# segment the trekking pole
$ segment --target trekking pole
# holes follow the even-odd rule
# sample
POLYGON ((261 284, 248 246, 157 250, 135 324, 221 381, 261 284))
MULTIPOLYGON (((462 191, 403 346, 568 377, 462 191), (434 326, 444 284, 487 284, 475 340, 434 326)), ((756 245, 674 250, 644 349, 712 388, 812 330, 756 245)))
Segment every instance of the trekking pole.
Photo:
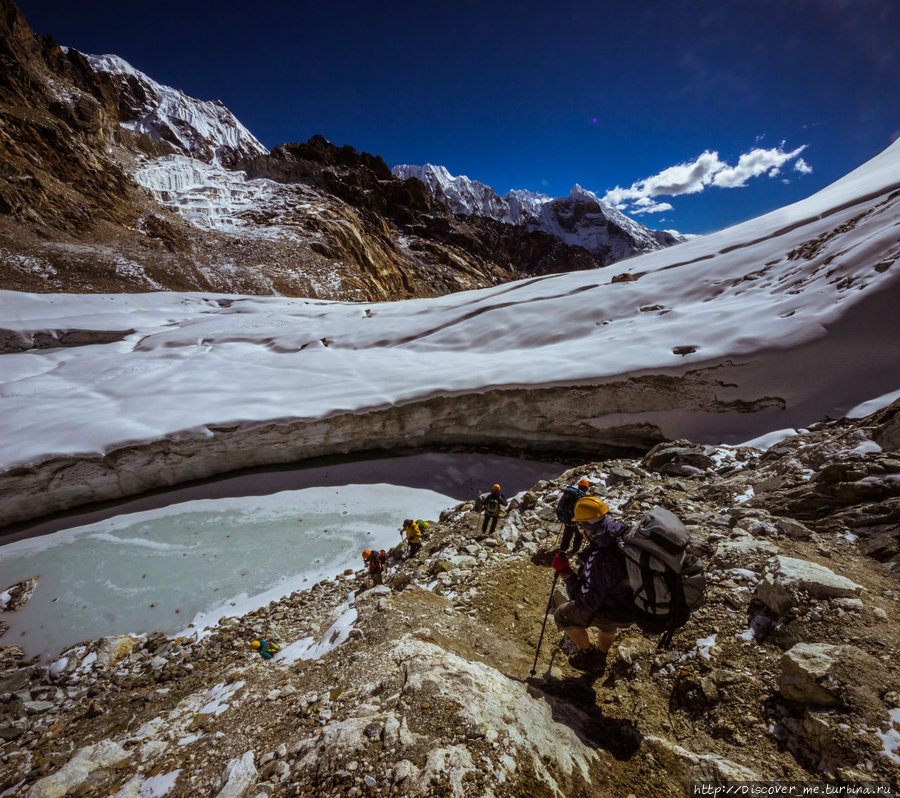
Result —
POLYGON ((565 524, 560 522, 560 528, 557 534, 557 537, 555 543, 555 548, 559 548, 561 537, 565 528, 565 524))
POLYGON ((556 571, 552 585, 542 627, 542 629, 537 646, 534 663, 530 673, 530 677, 534 677, 536 673, 536 668, 549 613, 550 610, 553 603, 555 587, 561 572, 556 571))

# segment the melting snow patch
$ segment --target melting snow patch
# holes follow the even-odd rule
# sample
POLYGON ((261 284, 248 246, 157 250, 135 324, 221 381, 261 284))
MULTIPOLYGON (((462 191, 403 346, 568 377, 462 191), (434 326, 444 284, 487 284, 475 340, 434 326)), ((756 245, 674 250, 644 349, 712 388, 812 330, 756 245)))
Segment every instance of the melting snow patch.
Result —
POLYGON ((883 754, 895 763, 900 764, 900 755, 897 754, 900 749, 900 731, 897 730, 900 725, 900 709, 895 708, 888 711, 891 721, 891 727, 886 731, 874 733, 883 741, 883 754))
POLYGON ((856 447, 848 452, 851 454, 866 454, 883 452, 882 447, 873 441, 864 441, 856 447))
POLYGON ((715 646, 717 635, 715 633, 710 636, 697 641, 697 649, 696 647, 697 654, 707 660, 711 660, 711 649, 715 646))
POLYGON ((342 613, 317 643, 310 637, 298 641, 282 649, 275 657, 280 661, 290 664, 302 659, 307 660, 317 660, 344 642, 347 638, 358 618, 358 612, 352 604, 352 597, 341 606, 342 613))
POLYGON ((751 499, 755 496, 755 492, 752 487, 748 487, 744 493, 739 495, 734 498, 733 503, 736 504, 741 504, 745 503, 751 499))
POLYGON ((180 748, 188 745, 204 737, 204 733, 199 733, 197 734, 193 734, 179 740, 177 744, 180 748))
POLYGON ((743 443, 734 445, 735 447, 740 446, 765 450, 790 437, 797 435, 798 431, 792 428, 789 428, 771 432, 750 440, 743 443))
POLYGON ((760 614, 755 616, 751 621, 750 629, 736 635, 737 638, 742 640, 746 643, 751 643, 765 632, 772 623, 765 615, 760 614))
POLYGON ((863 418, 879 410, 887 407, 900 396, 900 390, 896 390, 876 398, 863 403, 853 408, 846 413, 845 417, 849 419, 858 419, 863 418))
POLYGON ((227 701, 246 683, 243 681, 239 681, 228 685, 221 683, 212 688, 206 695, 203 700, 207 702, 197 713, 203 715, 210 714, 220 714, 229 708, 227 701))
POLYGON ((139 790, 140 798, 160 798, 168 794, 174 786, 179 774, 182 770, 178 769, 167 774, 163 774, 151 777, 144 781, 139 790))
POLYGON ((96 652, 91 652, 85 657, 80 666, 79 670, 86 673, 97 659, 97 655, 96 652))

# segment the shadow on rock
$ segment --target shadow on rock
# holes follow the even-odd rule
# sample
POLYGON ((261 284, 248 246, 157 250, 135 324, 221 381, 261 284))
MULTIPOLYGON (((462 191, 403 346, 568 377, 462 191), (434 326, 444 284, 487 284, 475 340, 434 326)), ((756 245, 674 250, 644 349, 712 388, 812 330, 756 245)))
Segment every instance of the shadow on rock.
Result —
POLYGON ((640 749, 641 735, 630 720, 606 717, 596 704, 596 695, 594 691, 595 676, 586 675, 574 678, 562 677, 531 678, 527 680, 527 691, 532 698, 546 702, 555 722, 564 724, 571 728, 583 743, 592 748, 601 748, 618 760, 629 760, 640 749))

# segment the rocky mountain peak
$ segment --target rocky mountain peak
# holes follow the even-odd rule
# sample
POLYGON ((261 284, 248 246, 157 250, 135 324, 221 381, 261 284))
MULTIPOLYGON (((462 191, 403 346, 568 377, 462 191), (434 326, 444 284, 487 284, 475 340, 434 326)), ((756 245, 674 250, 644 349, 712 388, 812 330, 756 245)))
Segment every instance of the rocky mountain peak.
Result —
POLYGON ((595 194, 576 184, 566 197, 553 199, 546 195, 523 190, 513 190, 499 197, 493 188, 464 176, 453 177, 445 167, 426 164, 424 166, 400 165, 393 167, 393 175, 403 178, 414 177, 422 181, 437 199, 455 213, 468 216, 480 216, 552 235, 571 245, 585 248, 605 265, 637 254, 670 246, 685 239, 675 234, 649 229, 605 203, 595 194))

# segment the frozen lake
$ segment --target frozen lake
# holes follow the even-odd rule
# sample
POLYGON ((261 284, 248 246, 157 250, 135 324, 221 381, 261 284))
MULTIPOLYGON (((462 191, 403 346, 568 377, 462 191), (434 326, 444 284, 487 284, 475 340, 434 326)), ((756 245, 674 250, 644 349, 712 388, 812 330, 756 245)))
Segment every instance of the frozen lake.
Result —
POLYGON ((29 655, 49 659, 70 645, 108 635, 162 631, 168 634, 194 633, 226 616, 241 614, 349 568, 362 568, 361 550, 390 548, 401 541, 400 527, 405 517, 437 520, 441 511, 501 480, 508 496, 562 470, 560 465, 489 456, 429 453, 406 457, 329 466, 318 474, 312 469, 249 475, 145 498, 118 507, 53 522, 56 532, 37 526, 31 534, 0 547, 0 590, 34 575, 41 577, 32 598, 20 611, 0 616, 11 627, 0 643, 21 645, 29 655), (281 489, 285 485, 319 480, 330 483, 353 476, 372 481, 281 489), (133 505, 174 500, 165 506, 139 509, 133 505), (266 495, 224 496, 227 492, 265 491, 266 495), (217 498, 195 498, 199 490, 217 498))

